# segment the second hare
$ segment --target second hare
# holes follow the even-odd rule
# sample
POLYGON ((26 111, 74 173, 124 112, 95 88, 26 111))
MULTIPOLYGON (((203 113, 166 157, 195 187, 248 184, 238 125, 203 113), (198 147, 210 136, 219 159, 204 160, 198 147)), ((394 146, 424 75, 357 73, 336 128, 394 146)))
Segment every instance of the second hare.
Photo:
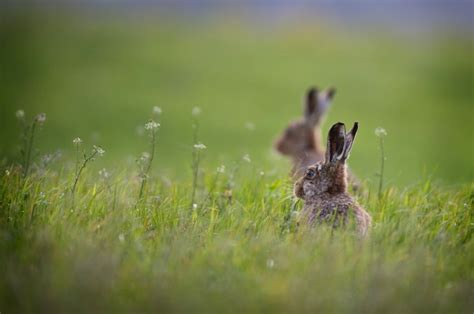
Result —
POLYGON ((305 97, 304 112, 303 118, 290 124, 285 130, 281 137, 276 141, 275 146, 276 150, 283 155, 290 157, 293 163, 293 166, 291 174, 296 177, 300 177, 308 166, 324 159, 324 148, 321 144, 320 126, 322 122, 325 113, 331 102, 335 93, 335 89, 331 88, 324 91, 320 91, 315 87, 309 89, 305 97))
POLYGON ((344 124, 339 122, 333 125, 329 131, 325 158, 324 162, 319 162, 307 168, 305 174, 295 184, 294 192, 296 196, 304 200, 303 214, 311 223, 328 220, 333 221, 335 225, 346 222, 349 215, 353 214, 357 224, 357 229, 361 235, 366 235, 371 224, 371 217, 354 199, 347 191, 347 179, 346 160, 348 159, 358 128, 358 123, 356 122, 351 130, 347 134, 344 124))

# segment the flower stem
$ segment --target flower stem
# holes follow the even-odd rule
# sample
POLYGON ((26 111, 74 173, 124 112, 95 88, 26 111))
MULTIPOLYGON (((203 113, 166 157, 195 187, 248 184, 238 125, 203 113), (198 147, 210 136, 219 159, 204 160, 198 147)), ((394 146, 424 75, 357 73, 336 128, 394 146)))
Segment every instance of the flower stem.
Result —
POLYGON ((90 160, 91 160, 96 156, 98 152, 95 149, 92 154, 88 157, 85 156, 84 160, 81 166, 77 172, 76 173, 74 182, 72 187, 71 190, 72 195, 74 201, 74 196, 79 179, 82 172, 85 168, 90 160))
POLYGON ((150 157, 146 166, 145 170, 143 174, 142 180, 139 192, 138 203, 142 198, 145 186, 147 181, 147 177, 151 168, 155 153, 155 146, 156 134, 154 130, 151 133, 151 139, 150 143, 151 149, 150 157))
POLYGON ((384 171, 385 158, 384 149, 384 142, 382 137, 380 137, 380 142, 381 160, 379 178, 378 195, 378 199, 380 200, 382 196, 383 185, 384 171))
POLYGON ((196 193, 198 176, 199 169, 200 155, 199 149, 195 148, 195 146, 198 142, 198 140, 199 122, 197 118, 194 119, 193 130, 194 130, 193 135, 193 140, 192 165, 193 177, 192 188, 191 201, 190 208, 192 209, 195 201, 195 197, 196 193))
POLYGON ((31 152, 33 148, 34 135, 36 127, 36 121, 37 120, 33 121, 30 133, 30 135, 29 139, 27 143, 26 157, 25 160, 24 171, 23 175, 25 178, 28 174, 30 166, 31 156, 31 152))

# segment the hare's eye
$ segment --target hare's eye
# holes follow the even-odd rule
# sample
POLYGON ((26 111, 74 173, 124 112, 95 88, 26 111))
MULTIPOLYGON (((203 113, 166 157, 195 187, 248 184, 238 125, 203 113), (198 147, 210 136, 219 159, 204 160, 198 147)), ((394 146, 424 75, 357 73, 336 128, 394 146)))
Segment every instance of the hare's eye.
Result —
POLYGON ((305 175, 306 179, 307 179, 311 180, 315 178, 317 173, 316 170, 311 168, 307 170, 305 175))

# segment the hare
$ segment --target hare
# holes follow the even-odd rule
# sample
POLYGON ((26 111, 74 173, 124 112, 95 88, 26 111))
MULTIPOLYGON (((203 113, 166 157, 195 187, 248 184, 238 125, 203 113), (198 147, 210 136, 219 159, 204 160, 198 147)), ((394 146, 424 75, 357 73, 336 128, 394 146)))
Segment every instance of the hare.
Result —
POLYGON ((335 88, 330 88, 324 91, 319 91, 316 87, 312 87, 307 92, 305 99, 304 110, 304 114, 302 119, 294 122, 287 127, 283 134, 275 143, 275 149, 280 153, 291 158, 293 165, 291 175, 295 177, 299 177, 304 174, 307 167, 324 159, 324 148, 321 144, 321 135, 320 128, 324 115, 332 100, 335 94, 335 88))
POLYGON ((307 168, 305 174, 295 183, 294 192, 297 197, 304 200, 303 215, 312 223, 319 221, 334 219, 335 227, 342 220, 343 224, 346 222, 348 214, 353 213, 355 217, 358 231, 362 235, 366 235, 371 224, 371 217, 347 192, 347 183, 346 160, 348 159, 358 128, 358 123, 356 122, 350 132, 346 133, 344 124, 339 122, 333 125, 330 130, 328 135, 327 148, 324 162, 319 162, 307 168))

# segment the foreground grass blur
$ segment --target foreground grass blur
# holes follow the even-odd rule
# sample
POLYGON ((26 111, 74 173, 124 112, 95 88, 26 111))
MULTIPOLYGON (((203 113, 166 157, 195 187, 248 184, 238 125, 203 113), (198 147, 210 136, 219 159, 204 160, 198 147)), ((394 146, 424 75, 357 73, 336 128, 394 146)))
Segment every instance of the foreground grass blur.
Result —
POLYGON ((19 168, 11 167, 0 178, 0 309, 7 312, 113 312, 117 311, 236 312, 270 312, 459 313, 470 311, 474 305, 471 296, 474 281, 473 266, 474 241, 472 237, 474 190, 473 184, 449 189, 432 185, 429 181, 401 190, 392 188, 385 191, 380 202, 372 190, 358 200, 373 214, 374 226, 366 241, 360 241, 351 229, 332 231, 322 226, 312 229, 297 224, 299 204, 294 205, 290 182, 278 175, 260 174, 252 163, 239 162, 218 170, 202 169, 196 196, 196 206, 190 206, 192 186, 191 180, 177 184, 161 179, 150 180, 141 203, 135 205, 141 181, 127 170, 102 177, 86 169, 72 204, 70 191, 73 169, 35 173, 23 180, 19 168))

